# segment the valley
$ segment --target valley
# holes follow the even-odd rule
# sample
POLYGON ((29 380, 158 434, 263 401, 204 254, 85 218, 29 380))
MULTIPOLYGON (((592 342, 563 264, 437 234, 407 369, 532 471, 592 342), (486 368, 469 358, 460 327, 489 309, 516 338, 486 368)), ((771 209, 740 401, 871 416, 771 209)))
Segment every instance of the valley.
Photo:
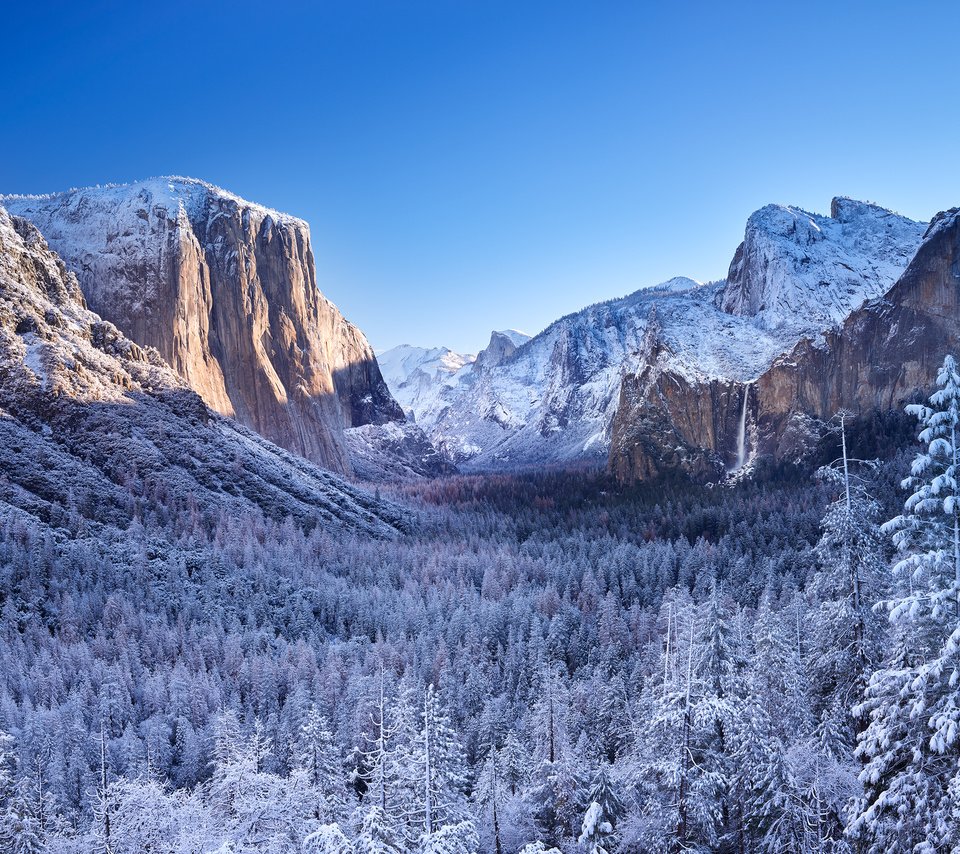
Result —
POLYGON ((503 329, 476 355, 409 345, 378 353, 317 289, 308 225, 195 179, 166 178, 47 196, 0 197, 0 669, 0 839, 17 851, 216 854, 576 852, 595 836, 620 851, 851 851, 862 840, 921 831, 894 827, 888 789, 918 779, 949 797, 949 776, 893 770, 887 732, 905 726, 914 756, 950 754, 952 646, 940 605, 955 594, 943 574, 953 502, 960 373, 947 354, 958 349, 960 222, 955 208, 920 224, 873 205, 835 198, 829 217, 774 204, 751 215, 726 279, 704 283, 680 277, 559 319, 535 336, 503 329), (891 704, 907 671, 938 717, 906 724, 891 704), (901 643, 927 652, 905 671, 894 660, 901 643), (921 613, 910 625, 884 615, 890 613, 921 613))

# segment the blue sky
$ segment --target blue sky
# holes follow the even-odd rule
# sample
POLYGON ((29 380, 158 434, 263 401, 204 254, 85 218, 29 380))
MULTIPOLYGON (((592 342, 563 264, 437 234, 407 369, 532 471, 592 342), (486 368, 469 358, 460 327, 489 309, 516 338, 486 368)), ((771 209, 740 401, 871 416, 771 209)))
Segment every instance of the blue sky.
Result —
POLYGON ((43 192, 163 174, 188 174, 310 221, 321 287, 379 348, 405 342, 477 350, 493 328, 515 327, 534 333, 563 313, 682 274, 702 279, 723 277, 750 211, 774 200, 826 212, 833 194, 870 199, 919 219, 960 203, 960 171, 955 167, 960 114, 953 76, 960 3, 749 3, 535 2, 488 0, 295 2, 89 3, 7 4, 0 72, 0 192, 43 192))

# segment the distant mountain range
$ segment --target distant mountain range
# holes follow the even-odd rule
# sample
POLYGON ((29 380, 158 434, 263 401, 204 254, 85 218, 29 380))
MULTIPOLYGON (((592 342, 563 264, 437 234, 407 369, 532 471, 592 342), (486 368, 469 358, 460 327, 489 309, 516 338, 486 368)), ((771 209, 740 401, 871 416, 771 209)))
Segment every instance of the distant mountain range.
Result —
MULTIPOLYGON (((163 178, 43 196, 0 196, 5 208, 7 287, 30 287, 30 277, 9 260, 40 253, 45 267, 58 269, 73 302, 89 307, 91 328, 111 329, 139 364, 164 373, 163 385, 206 425, 217 424, 220 435, 247 428, 297 457, 335 472, 371 481, 536 466, 605 462, 625 482, 678 468, 715 479, 762 456, 800 460, 817 441, 827 420, 839 406, 859 411, 896 407, 929 381, 932 366, 957 342, 955 212, 940 214, 929 227, 872 204, 834 198, 829 217, 782 205, 768 205, 750 217, 725 279, 705 284, 682 276, 561 318, 533 338, 515 330, 496 331, 478 355, 405 345, 375 355, 366 338, 318 290, 308 224, 194 179, 163 178)), ((51 354, 63 371, 71 344, 46 349, 52 330, 32 320, 8 345, 7 360, 30 372, 51 354)), ((156 401, 137 378, 130 387, 150 412, 156 401)), ((108 372, 97 381, 127 399, 108 372)), ((70 384, 58 386, 58 400, 72 397, 70 384)), ((19 368, 1 379, 8 392, 19 368)))
POLYGON ((495 334, 488 349, 455 369, 426 369, 408 354, 418 352, 429 366, 429 351, 396 350, 380 356, 392 365, 387 384, 441 451, 466 471, 607 460, 622 478, 649 477, 677 465, 702 475, 718 476, 773 446, 754 437, 757 411, 745 403, 745 389, 803 341, 823 344, 829 331, 865 304, 889 292, 919 249, 927 226, 872 204, 837 197, 828 217, 781 205, 766 206, 749 217, 742 245, 737 249, 726 280, 705 284, 680 277, 562 318, 535 337, 502 351, 495 334), (673 399, 680 387, 690 390, 682 404, 673 399))

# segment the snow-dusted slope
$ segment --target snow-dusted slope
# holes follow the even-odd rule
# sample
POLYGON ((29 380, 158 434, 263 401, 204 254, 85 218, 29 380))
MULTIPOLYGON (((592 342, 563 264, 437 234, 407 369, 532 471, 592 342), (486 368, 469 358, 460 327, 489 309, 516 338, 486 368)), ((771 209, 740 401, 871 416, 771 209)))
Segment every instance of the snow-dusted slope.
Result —
POLYGON ((665 286, 641 290, 625 298, 595 305, 558 321, 516 350, 509 358, 484 366, 483 355, 439 386, 428 409, 416 415, 439 449, 465 468, 503 468, 605 457, 609 444, 609 429, 617 404, 621 376, 647 348, 652 331, 671 342, 678 360, 693 370, 706 370, 739 376, 760 370, 779 350, 779 342, 743 319, 717 310, 718 285, 705 285, 686 279, 681 289, 676 278, 665 286))
POLYGON ((861 304, 884 294, 903 271, 921 243, 926 224, 912 221, 878 206, 845 198, 833 199, 830 218, 793 207, 771 204, 754 213, 748 220, 744 239, 731 264, 722 298, 723 310, 737 315, 753 317, 761 327, 805 333, 837 324, 861 304))
POLYGON ((453 373, 437 374, 432 389, 421 383, 411 409, 436 446, 463 469, 501 468, 605 457, 623 376, 638 374, 651 359, 657 367, 700 384, 713 379, 742 383, 756 378, 803 337, 816 338, 863 303, 884 293, 903 270, 919 245, 925 226, 875 206, 836 198, 829 218, 782 206, 769 206, 754 214, 748 222, 744 242, 731 265, 731 280, 705 286, 683 276, 562 318, 534 338, 490 359, 483 350, 474 362, 453 373))
POLYGON ((0 509, 15 508, 59 528, 77 508, 91 524, 124 528, 137 517, 145 519, 153 512, 152 496, 162 492, 165 506, 183 507, 183 517, 227 518, 255 511, 278 520, 292 517, 307 526, 319 524, 343 525, 379 534, 393 534, 404 518, 397 508, 375 499, 336 476, 279 447, 213 411, 152 350, 143 349, 83 305, 79 284, 33 225, 0 209, 0 448, 0 509))

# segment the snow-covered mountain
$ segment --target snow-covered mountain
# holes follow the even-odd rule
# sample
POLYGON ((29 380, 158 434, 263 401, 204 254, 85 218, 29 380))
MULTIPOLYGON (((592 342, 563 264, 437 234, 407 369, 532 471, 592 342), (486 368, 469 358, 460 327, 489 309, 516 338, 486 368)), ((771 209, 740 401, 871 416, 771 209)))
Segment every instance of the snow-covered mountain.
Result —
POLYGON ((78 283, 33 225, 0 209, 0 446, 0 518, 23 514, 55 529, 68 525, 107 526, 123 530, 136 519, 147 520, 159 505, 181 508, 183 517, 209 521, 255 513, 280 521, 291 518, 308 528, 319 524, 350 527, 378 535, 392 535, 404 522, 404 513, 211 410, 162 360, 153 348, 141 348, 85 306, 78 283), (69 520, 79 511, 84 520, 69 520))
POLYGON ((383 377, 393 396, 409 416, 416 418, 416 414, 424 405, 423 399, 431 394, 436 386, 476 359, 473 354, 460 354, 446 347, 426 348, 407 345, 400 345, 377 354, 377 359, 383 377))
POLYGON ((886 291, 853 310, 844 320, 819 336, 803 338, 748 383, 730 382, 711 377, 694 377, 675 372, 669 349, 657 350, 636 372, 625 377, 614 423, 610 467, 621 480, 643 479, 675 466, 694 473, 715 475, 720 465, 745 456, 797 462, 814 450, 838 411, 864 416, 897 409, 926 389, 944 354, 958 352, 960 340, 960 213, 955 209, 936 215, 906 269, 886 291))
MULTIPOLYGON (((367 462, 375 451, 356 436, 349 442, 343 431, 366 425, 363 435, 375 439, 376 427, 404 422, 403 413, 387 389, 368 341, 318 290, 309 227, 304 221, 248 201, 197 179, 172 177, 42 196, 2 197, 10 212, 32 221, 77 276, 89 306, 141 345, 155 347, 165 359, 212 408, 239 421, 272 441, 336 472, 352 472, 351 451, 360 448, 367 462)), ((414 440, 404 465, 413 472, 421 466, 424 437, 412 426, 401 431, 414 440)), ((402 451, 394 429, 389 434, 396 453, 402 451)))
POLYGON ((722 308, 730 313, 752 317, 764 329, 785 330, 805 335, 839 323, 854 309, 885 292, 903 271, 918 248, 926 225, 909 220, 879 206, 846 198, 834 198, 829 218, 784 205, 769 205, 755 212, 748 220, 744 240, 731 263, 722 299, 722 308))
MULTIPOLYGON (((623 377, 636 376, 653 366, 701 382, 713 379, 741 385, 755 378, 803 338, 822 339, 823 332, 866 301, 885 293, 912 259, 926 226, 871 204, 835 198, 829 218, 787 206, 769 206, 751 215, 727 280, 705 285, 683 276, 559 319, 530 341, 518 342, 504 355, 494 333, 490 347, 458 370, 428 374, 417 383, 417 395, 408 397, 410 410, 441 452, 467 470, 497 469, 605 458, 610 448, 612 423, 619 406, 623 377)), ((406 378, 387 380, 396 394, 406 378)), ((731 399, 731 412, 743 395, 731 399)))

